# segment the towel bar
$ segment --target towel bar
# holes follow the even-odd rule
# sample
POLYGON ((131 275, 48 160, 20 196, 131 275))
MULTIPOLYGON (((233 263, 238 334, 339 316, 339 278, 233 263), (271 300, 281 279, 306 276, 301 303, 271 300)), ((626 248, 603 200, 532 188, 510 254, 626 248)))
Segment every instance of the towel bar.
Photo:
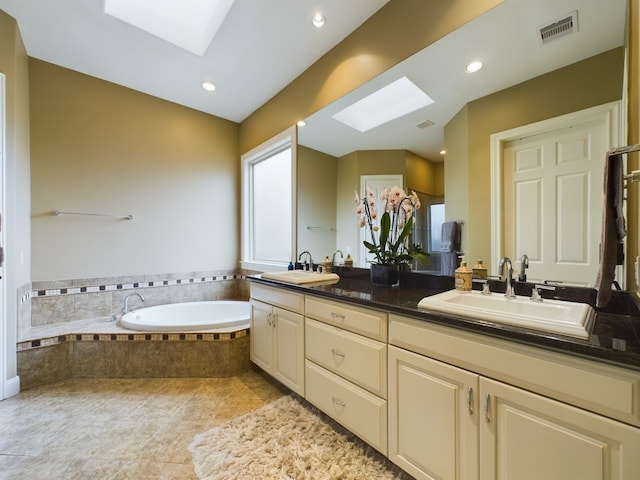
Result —
POLYGON ((54 210, 50 214, 54 216, 63 215, 71 215, 94 216, 103 217, 133 220, 133 215, 129 214, 130 215, 117 215, 97 213, 74 212, 54 210))

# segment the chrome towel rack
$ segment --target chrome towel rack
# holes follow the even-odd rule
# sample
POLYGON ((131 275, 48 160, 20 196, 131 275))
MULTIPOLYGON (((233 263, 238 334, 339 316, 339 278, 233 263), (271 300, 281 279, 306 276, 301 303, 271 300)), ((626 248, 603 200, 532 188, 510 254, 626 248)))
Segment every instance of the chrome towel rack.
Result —
MULTIPOLYGON (((640 151, 640 144, 636 144, 627 146, 615 148, 609 151, 608 154, 609 156, 614 155, 620 155, 640 151)), ((630 173, 623 176, 623 180, 631 182, 640 182, 640 170, 635 170, 630 173)))
POLYGON ((329 231, 334 232, 338 231, 335 228, 331 227, 312 226, 308 226, 307 224, 306 229, 311 231, 316 230, 329 231))
POLYGON ((76 212, 55 210, 50 213, 54 216, 65 215, 71 215, 92 216, 103 217, 120 219, 127 220, 133 220, 134 216, 130 214, 128 215, 117 215, 98 213, 76 212))

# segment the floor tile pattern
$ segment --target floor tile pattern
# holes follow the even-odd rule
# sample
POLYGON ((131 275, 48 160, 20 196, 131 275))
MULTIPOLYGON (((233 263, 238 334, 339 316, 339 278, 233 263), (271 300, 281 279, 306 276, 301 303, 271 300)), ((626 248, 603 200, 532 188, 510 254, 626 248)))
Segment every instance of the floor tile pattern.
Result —
POLYGON ((226 421, 254 410, 288 393, 261 373, 251 370, 233 377, 192 379, 184 378, 104 379, 72 379, 22 392, 16 396, 0 402, 0 480, 81 479, 122 479, 187 480, 196 479, 187 447, 196 435, 226 421))

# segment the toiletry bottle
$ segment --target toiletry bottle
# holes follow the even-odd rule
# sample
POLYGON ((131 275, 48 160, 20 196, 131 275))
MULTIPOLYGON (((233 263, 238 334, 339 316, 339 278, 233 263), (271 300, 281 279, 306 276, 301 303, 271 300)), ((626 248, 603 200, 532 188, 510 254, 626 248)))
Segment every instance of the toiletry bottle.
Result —
POLYGON ((347 255, 344 261, 344 266, 347 267, 353 267, 353 260, 349 253, 347 253, 347 255))
POLYGON ((472 269, 468 267, 464 256, 461 256, 461 262, 460 266, 455 271, 454 284, 456 290, 467 292, 472 292, 472 269))
POLYGON ((475 278, 485 280, 487 279, 487 270, 486 265, 485 267, 481 258, 478 258, 477 264, 473 267, 472 272, 473 273, 472 277, 475 278))
POLYGON ((325 273, 331 273, 332 267, 332 263, 328 255, 325 255, 323 262, 322 261, 323 271, 325 273))

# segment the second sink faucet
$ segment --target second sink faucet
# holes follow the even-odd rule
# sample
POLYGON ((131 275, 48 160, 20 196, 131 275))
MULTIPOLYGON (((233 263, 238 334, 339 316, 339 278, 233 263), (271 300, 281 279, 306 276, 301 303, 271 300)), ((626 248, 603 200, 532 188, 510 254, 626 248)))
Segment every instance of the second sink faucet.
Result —
POLYGON ((505 297, 510 298, 515 298, 515 292, 513 284, 513 268, 511 260, 506 256, 501 258, 498 268, 498 272, 501 278, 505 278, 505 297), (506 267, 506 277, 504 271, 506 267))
POLYGON ((306 254, 308 257, 309 262, 307 263, 305 262, 306 267, 305 270, 309 271, 310 269, 313 270, 313 262, 312 257, 309 251, 305 250, 306 251, 301 252, 298 258, 298 261, 301 261, 302 257, 306 254))
POLYGON ((522 282, 526 282, 527 277, 526 274, 526 270, 529 266, 529 260, 528 255, 524 254, 521 256, 520 263, 520 272, 518 276, 518 281, 522 282))

